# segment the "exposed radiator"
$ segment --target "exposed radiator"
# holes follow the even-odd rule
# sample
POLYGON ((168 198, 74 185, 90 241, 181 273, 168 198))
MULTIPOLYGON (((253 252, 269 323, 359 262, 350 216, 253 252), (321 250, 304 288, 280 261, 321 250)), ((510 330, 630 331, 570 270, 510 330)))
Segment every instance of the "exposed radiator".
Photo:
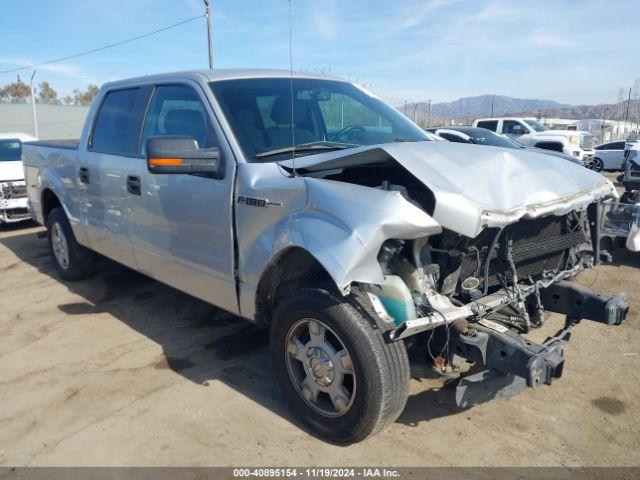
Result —
MULTIPOLYGON (((574 218, 567 216, 551 216, 543 218, 530 220, 522 220, 505 228, 493 253, 490 262, 488 283, 490 288, 501 284, 499 274, 511 279, 511 272, 506 258, 507 242, 509 238, 513 241, 513 256, 519 278, 525 280, 528 276, 537 277, 545 271, 556 270, 562 267, 567 250, 588 240, 583 228, 579 226, 574 218)), ((496 234, 497 229, 487 229, 474 239, 471 245, 478 249, 479 255, 474 252, 466 254, 462 260, 459 278, 462 282, 465 278, 477 276, 481 281, 481 285, 484 286, 484 267, 487 253, 496 234)))

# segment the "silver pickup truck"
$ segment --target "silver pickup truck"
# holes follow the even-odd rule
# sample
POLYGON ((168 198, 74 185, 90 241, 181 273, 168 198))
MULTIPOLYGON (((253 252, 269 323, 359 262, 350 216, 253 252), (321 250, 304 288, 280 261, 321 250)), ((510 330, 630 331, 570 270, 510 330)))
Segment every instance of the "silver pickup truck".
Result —
POLYGON ((395 420, 404 408, 409 388, 409 351, 453 375, 464 360, 480 367, 457 384, 457 401, 462 407, 547 384, 562 375, 564 347, 571 328, 583 318, 618 326, 629 310, 624 293, 608 298, 569 280, 582 270, 596 266, 605 255, 606 242, 599 229, 603 205, 618 198, 612 184, 598 173, 550 156, 530 152, 435 141, 389 105, 346 80, 278 71, 215 70, 149 76, 105 84, 93 105, 79 142, 36 142, 24 145, 24 159, 31 213, 46 228, 54 265, 64 280, 77 281, 94 274, 96 252, 223 309, 270 328, 274 372, 292 406, 317 435, 339 443, 359 442, 395 420), (523 335, 545 322, 548 310, 567 316, 557 335, 538 345, 523 335))

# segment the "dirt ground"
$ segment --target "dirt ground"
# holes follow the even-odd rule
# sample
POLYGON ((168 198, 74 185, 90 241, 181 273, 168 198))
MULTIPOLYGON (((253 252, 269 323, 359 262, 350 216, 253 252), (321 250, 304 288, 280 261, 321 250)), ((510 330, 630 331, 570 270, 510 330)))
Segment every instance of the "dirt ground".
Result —
MULTIPOLYGON (((453 391, 436 378, 413 378, 407 408, 396 423, 368 441, 347 447, 333 446, 310 435, 287 407, 271 373, 266 332, 177 291, 106 260, 96 278, 78 283, 64 283, 56 277, 40 227, 32 225, 0 229, 0 465, 11 466, 308 466, 453 466, 640 466, 640 287, 640 256, 618 251, 612 264, 582 274, 581 281, 607 294, 626 291, 633 307, 625 324, 616 328, 585 321, 577 327, 566 350, 565 374, 550 387, 526 391, 512 399, 495 401, 464 410, 453 404, 453 391)), ((532 336, 540 341, 560 327, 562 319, 556 316, 532 336)))

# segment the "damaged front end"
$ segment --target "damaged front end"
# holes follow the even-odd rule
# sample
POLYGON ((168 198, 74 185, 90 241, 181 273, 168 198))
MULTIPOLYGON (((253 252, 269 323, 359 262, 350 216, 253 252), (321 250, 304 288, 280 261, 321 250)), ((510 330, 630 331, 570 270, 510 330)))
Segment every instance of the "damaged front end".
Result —
POLYGON ((394 324, 388 335, 390 341, 426 337, 427 350, 432 358, 441 355, 454 370, 463 360, 482 367, 484 371, 465 377, 459 382, 456 398, 459 406, 465 407, 491 399, 512 396, 526 387, 535 388, 561 376, 564 362, 563 347, 570 337, 570 329, 584 319, 618 326, 626 316, 629 307, 625 294, 605 297, 569 279, 586 268, 594 267, 606 252, 601 251, 602 240, 599 234, 601 204, 593 203, 583 210, 531 219, 523 219, 501 228, 487 228, 473 239, 445 229, 441 234, 408 242, 389 240, 383 246, 378 257, 385 276, 385 284, 368 287, 368 293, 379 316, 394 324), (540 345, 520 335, 543 325, 549 311, 567 316, 564 327, 540 345), (446 335, 435 335, 441 339, 435 347, 431 343, 435 331, 447 329, 446 335))
MULTIPOLYGON (((629 307, 624 294, 608 298, 569 280, 583 270, 597 266, 607 255, 607 239, 601 236, 603 221, 617 199, 613 184, 595 172, 544 155, 440 142, 416 142, 355 148, 350 152, 335 152, 299 159, 294 173, 305 196, 294 209, 294 222, 274 223, 274 241, 255 244, 274 244, 273 251, 281 251, 283 246, 298 245, 310 252, 322 265, 345 296, 353 284, 364 290, 387 331, 388 341, 404 341, 415 348, 423 348, 436 365, 454 367, 466 360, 485 370, 459 381, 459 405, 478 403, 484 397, 510 396, 523 388, 549 384, 563 373, 563 346, 570 337, 569 330, 583 318, 616 326, 625 318, 629 307), (543 325, 549 311, 566 315, 566 324, 557 334, 538 345, 522 335, 543 325)), ((244 182, 255 192, 258 187, 271 196, 261 181, 244 182)), ((291 162, 279 165, 290 173, 294 172, 291 162)))

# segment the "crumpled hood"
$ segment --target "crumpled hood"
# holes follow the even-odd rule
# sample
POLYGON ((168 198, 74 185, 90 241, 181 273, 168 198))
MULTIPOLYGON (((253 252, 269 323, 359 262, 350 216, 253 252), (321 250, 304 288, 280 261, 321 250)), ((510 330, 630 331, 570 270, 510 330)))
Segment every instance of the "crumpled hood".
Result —
POLYGON ((22 162, 18 160, 19 161, 0 161, 0 182, 15 180, 24 180, 24 171, 22 162))
MULTIPOLYGON (((616 194, 613 184, 601 175, 583 167, 552 156, 521 150, 443 142, 405 142, 355 148, 296 159, 296 169, 315 171, 388 161, 390 157, 403 166, 433 192, 436 201, 433 218, 444 227, 470 237, 476 237, 485 226, 496 227, 510 224, 523 217, 532 218, 551 214, 560 215, 586 207, 590 203, 606 196, 616 194)), ((283 164, 291 167, 290 161, 283 164)))

